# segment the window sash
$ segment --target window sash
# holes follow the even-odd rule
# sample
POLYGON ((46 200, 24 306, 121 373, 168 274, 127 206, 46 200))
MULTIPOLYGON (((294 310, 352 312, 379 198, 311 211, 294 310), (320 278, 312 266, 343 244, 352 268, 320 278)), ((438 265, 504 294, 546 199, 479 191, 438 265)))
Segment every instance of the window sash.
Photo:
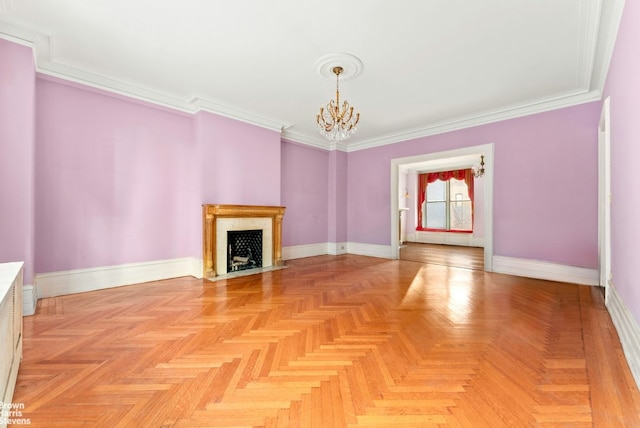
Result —
POLYGON ((426 185, 422 196, 423 205, 418 209, 425 214, 420 216, 422 221, 418 226, 417 230, 425 230, 471 232, 473 231, 473 202, 470 194, 472 190, 469 187, 467 180, 457 180, 465 183, 466 192, 461 194, 459 185, 457 191, 451 184, 451 179, 458 179, 454 177, 450 177, 445 180, 438 179, 428 185, 426 185), (430 196, 426 190, 437 183, 440 186, 444 185, 444 192, 445 199, 442 199, 442 193, 440 189, 431 188, 430 196), (452 196, 452 192, 457 193, 452 196))

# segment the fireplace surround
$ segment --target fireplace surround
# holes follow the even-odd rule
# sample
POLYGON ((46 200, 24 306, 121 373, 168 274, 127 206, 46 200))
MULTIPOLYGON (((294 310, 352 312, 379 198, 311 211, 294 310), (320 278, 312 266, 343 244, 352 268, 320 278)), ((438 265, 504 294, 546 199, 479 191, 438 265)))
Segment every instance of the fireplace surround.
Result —
POLYGON ((261 229, 263 237, 262 267, 283 266, 282 253, 282 221, 286 207, 273 206, 203 204, 203 277, 209 279, 227 273, 227 232, 234 230, 250 230, 261 229))

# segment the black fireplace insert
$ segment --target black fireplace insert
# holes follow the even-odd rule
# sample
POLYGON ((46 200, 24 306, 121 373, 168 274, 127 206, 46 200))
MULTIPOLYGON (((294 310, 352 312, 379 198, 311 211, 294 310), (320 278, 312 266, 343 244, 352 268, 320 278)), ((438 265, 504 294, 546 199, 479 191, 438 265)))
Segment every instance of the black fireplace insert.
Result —
POLYGON ((243 230, 241 231, 227 231, 227 238, 228 246, 227 251, 227 271, 232 272, 262 267, 262 230, 243 230))

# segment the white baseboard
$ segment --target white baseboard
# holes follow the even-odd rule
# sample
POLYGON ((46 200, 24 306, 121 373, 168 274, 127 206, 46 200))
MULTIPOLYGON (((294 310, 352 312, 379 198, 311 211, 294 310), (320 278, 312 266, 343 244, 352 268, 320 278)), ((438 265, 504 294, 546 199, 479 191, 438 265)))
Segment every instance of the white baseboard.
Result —
POLYGON ((347 252, 351 254, 355 254, 368 256, 375 257, 392 259, 392 250, 390 245, 384 245, 368 244, 349 242, 347 245, 347 252))
POLYGON ((437 244, 462 246, 479 247, 484 247, 484 237, 475 236, 471 233, 432 232, 427 232, 415 231, 406 235, 405 241, 410 242, 437 244))
POLYGON ((29 316, 34 314, 36 309, 37 299, 36 287, 30 284, 25 284, 27 285, 23 285, 23 316, 29 316))
POLYGON ((594 286, 599 285, 599 277, 598 270, 564 265, 548 262, 534 260, 520 259, 493 255, 493 272, 532 278, 594 286))
POLYGON ((283 260, 288 260, 309 257, 329 254, 328 243, 318 243, 316 244, 302 245, 283 247, 282 252, 283 260))
POLYGON ((328 254, 332 255, 336 255, 347 254, 348 252, 348 243, 328 243, 328 254))
POLYGON ((625 357, 635 381, 636 385, 640 387, 640 328, 630 312, 620 298, 611 281, 607 291, 606 305, 621 342, 625 357))
POLYGON ((197 258, 189 257, 184 258, 118 265, 40 274, 35 275, 34 283, 38 298, 43 298, 109 288, 146 282, 186 276, 202 277, 202 260, 197 258))
POLYGON ((383 245, 365 244, 348 242, 346 243, 323 243, 283 247, 282 252, 283 256, 283 260, 288 260, 323 255, 338 255, 350 253, 351 254, 365 255, 374 257, 391 258, 391 247, 383 245))

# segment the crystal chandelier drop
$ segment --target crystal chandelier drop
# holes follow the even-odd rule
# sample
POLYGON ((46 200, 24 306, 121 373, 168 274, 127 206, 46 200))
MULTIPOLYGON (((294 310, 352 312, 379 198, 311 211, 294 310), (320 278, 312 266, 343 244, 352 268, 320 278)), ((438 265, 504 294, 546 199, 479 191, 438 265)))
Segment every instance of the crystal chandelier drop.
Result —
POLYGON ((348 101, 345 100, 340 106, 339 81, 339 77, 343 70, 339 65, 331 69, 336 76, 336 99, 331 101, 325 106, 321 107, 319 114, 316 115, 317 124, 321 134, 331 141, 342 141, 348 139, 351 135, 357 131, 357 126, 360 116, 359 112, 354 112, 354 107, 349 105, 348 101))

